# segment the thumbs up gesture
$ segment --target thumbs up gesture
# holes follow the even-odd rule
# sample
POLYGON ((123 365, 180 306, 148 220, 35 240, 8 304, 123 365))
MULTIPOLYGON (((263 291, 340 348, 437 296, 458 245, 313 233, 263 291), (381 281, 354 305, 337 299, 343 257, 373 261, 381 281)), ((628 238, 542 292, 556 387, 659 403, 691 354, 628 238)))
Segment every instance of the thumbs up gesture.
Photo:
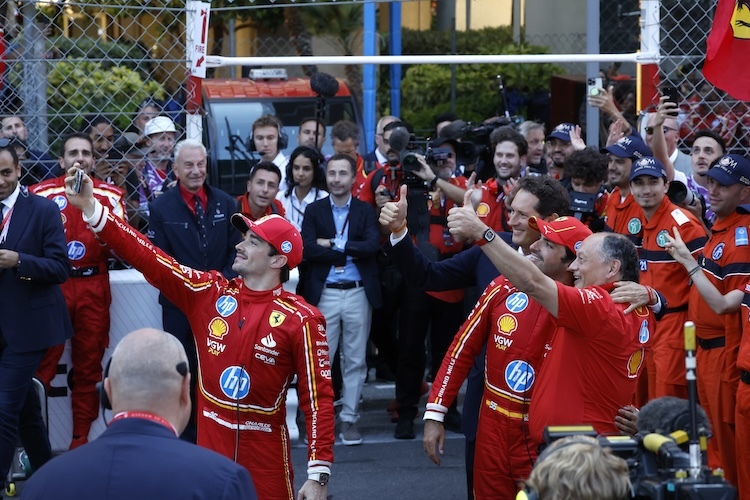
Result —
POLYGON ((457 241, 466 241, 473 242, 481 239, 484 233, 489 228, 479 218, 476 214, 471 203, 473 189, 468 189, 464 195, 464 202, 462 207, 454 207, 450 210, 447 218, 449 231, 457 241))

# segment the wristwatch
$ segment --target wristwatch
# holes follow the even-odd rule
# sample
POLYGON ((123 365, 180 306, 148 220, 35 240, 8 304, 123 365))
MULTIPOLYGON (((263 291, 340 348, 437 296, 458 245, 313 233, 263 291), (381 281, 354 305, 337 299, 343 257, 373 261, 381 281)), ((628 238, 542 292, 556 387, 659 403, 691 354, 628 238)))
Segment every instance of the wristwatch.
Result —
POLYGON ((496 236, 496 233, 490 228, 488 228, 483 234, 482 238, 475 243, 479 246, 481 246, 494 240, 496 236))
POLYGON ((329 474, 327 473, 311 473, 313 474, 308 474, 308 479, 313 480, 317 482, 322 486, 326 486, 329 480, 329 474))
POLYGON ((329 241, 330 245, 331 248, 335 248, 335 238, 331 238, 329 241))

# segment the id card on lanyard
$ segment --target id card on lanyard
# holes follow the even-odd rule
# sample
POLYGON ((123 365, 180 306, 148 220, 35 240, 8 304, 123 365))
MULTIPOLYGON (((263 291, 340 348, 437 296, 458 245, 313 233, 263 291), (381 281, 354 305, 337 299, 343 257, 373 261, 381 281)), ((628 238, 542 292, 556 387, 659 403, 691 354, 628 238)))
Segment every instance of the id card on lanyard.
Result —
MULTIPOLYGON (((339 234, 337 239, 339 239, 343 240, 349 221, 349 213, 347 213, 347 215, 341 230, 339 234)), ((344 266, 335 266, 333 271, 337 274, 342 274, 344 271, 344 266)))

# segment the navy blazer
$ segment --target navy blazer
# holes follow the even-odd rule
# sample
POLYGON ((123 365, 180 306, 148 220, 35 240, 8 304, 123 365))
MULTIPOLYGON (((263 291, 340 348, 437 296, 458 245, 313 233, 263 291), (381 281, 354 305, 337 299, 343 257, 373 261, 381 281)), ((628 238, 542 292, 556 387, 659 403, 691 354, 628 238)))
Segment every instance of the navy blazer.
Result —
MULTIPOLYGON (((431 262, 415 247, 408 235, 394 246, 390 244, 390 237, 384 247, 384 250, 406 281, 413 287, 427 291, 439 291, 476 286, 483 292, 490 282, 499 276, 500 272, 481 249, 475 245, 439 262, 431 262)), ((474 363, 467 377, 467 385, 463 409, 462 428, 467 440, 475 441, 480 408, 484 386, 484 363, 486 343, 480 354, 475 357, 474 363)), ((510 233, 497 233, 501 238, 514 248, 518 248, 512 241, 510 233)))
MULTIPOLYGON (((151 242, 184 265, 199 270, 218 270, 229 279, 238 275, 231 269, 236 253, 235 247, 242 237, 241 233, 231 224, 231 216, 238 211, 237 200, 220 189, 205 185, 209 203, 205 211, 208 245, 206 253, 201 252, 196 218, 183 199, 179 188, 175 187, 166 191, 149 204, 150 213, 148 235, 151 242)), ((160 304, 174 306, 160 293, 160 304)))
POLYGON ((331 266, 343 266, 346 262, 346 256, 351 256, 362 278, 367 298, 374 310, 382 306, 382 298, 376 258, 380 244, 380 234, 374 207, 352 196, 348 222, 348 239, 343 253, 317 244, 317 238, 331 239, 335 237, 336 232, 330 198, 321 199, 307 206, 302 227, 302 235, 304 246, 304 258, 309 264, 308 273, 303 281, 303 297, 312 305, 318 305, 331 266))
POLYGON ((14 206, 6 239, 0 248, 19 252, 21 264, 18 268, 0 270, 0 330, 8 345, 17 352, 32 352, 61 344, 74 335, 64 298, 59 284, 67 280, 70 270, 65 236, 59 207, 52 201, 30 193, 23 186, 14 206))
POLYGON ((22 494, 23 500, 58 498, 63 499, 153 500, 171 499, 204 499, 241 500, 257 498, 249 473, 246 469, 215 452, 178 439, 171 430, 158 423, 138 418, 129 418, 113 422, 95 441, 52 459, 34 473, 25 485, 22 494))

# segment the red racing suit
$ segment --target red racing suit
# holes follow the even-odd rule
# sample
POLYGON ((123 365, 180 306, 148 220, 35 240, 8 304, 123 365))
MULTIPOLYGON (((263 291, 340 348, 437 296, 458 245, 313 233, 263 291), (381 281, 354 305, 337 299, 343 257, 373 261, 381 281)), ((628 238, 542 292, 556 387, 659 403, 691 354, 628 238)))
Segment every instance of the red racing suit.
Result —
POLYGON ((750 281, 745 286, 742 307, 742 318, 743 332, 736 366, 740 370, 741 378, 736 395, 735 426, 736 433, 737 487, 741 496, 750 495, 750 281))
POLYGON ((232 458, 249 470, 260 499, 295 498, 289 439, 286 424, 286 392, 296 373, 300 405, 305 415, 308 443, 308 473, 329 472, 333 461, 334 423, 333 393, 325 332, 325 320, 319 311, 280 286, 268 291, 254 291, 247 288, 241 277, 229 280, 217 271, 203 272, 183 266, 156 247, 131 227, 98 208, 91 228, 123 258, 137 269, 188 317, 197 345, 199 379, 197 385, 198 444, 232 458))
POLYGON ((614 303, 609 294, 614 287, 612 283, 580 289, 557 283, 558 295, 558 311, 557 326, 536 387, 530 410, 530 421, 531 434, 538 444, 542 444, 544 427, 560 425, 592 425, 597 433, 619 434, 613 421, 619 409, 631 403, 634 393, 638 376, 644 361, 645 349, 652 341, 655 320, 650 308, 639 308, 627 315, 622 312, 628 305, 614 303))
POLYGON ((675 260, 665 249, 667 235, 673 235, 673 228, 677 227, 687 247, 695 258, 706 242, 707 236, 702 224, 691 213, 672 204, 665 195, 660 206, 649 220, 643 224, 643 244, 639 250, 640 266, 640 283, 656 289, 665 296, 668 307, 663 318, 656 323, 654 344, 647 354, 646 360, 649 374, 649 399, 671 396, 687 399, 688 394, 685 365, 684 338, 684 324, 688 319, 688 298, 690 291, 690 280, 684 267, 675 260))
MULTIPOLYGON (((722 467, 729 482, 737 485, 737 470, 735 422, 736 396, 740 379, 740 373, 736 366, 742 331, 743 318, 739 312, 720 315, 715 314, 701 296, 696 287, 691 287, 689 299, 689 319, 695 323, 698 340, 697 360, 697 382, 699 399, 711 422, 713 436, 708 443, 708 463, 711 468, 722 467)), ((735 213, 715 221, 710 236, 698 260, 706 276, 721 294, 725 294, 734 289, 742 289, 750 276, 750 241, 747 236, 750 229, 750 215, 735 213)))
MULTIPOLYGON (((70 279, 61 285, 75 334, 71 339, 72 383, 71 399, 73 423, 73 447, 84 444, 87 440, 91 424, 99 415, 99 396, 96 390, 96 384, 102 377, 102 359, 109 340, 111 295, 107 265, 111 252, 89 229, 86 223, 82 220, 78 209, 69 204, 65 194, 64 175, 29 187, 31 192, 54 201, 60 209, 66 237, 68 254, 72 269, 70 279)), ((92 178, 94 185, 94 197, 110 209, 111 213, 122 219, 126 212, 124 192, 118 187, 92 178)), ((50 348, 38 368, 37 376, 49 390, 51 380, 55 377, 58 362, 64 350, 64 344, 50 348)))
POLYGON ((537 446, 529 437, 528 412, 534 384, 557 321, 540 305, 518 290, 501 275, 489 285, 458 332, 449 348, 433 383, 424 418, 441 421, 457 394, 483 344, 487 341, 484 378, 485 382, 479 418, 474 463, 474 492, 476 498, 514 498, 518 490, 517 482, 529 476, 536 456, 537 446))

